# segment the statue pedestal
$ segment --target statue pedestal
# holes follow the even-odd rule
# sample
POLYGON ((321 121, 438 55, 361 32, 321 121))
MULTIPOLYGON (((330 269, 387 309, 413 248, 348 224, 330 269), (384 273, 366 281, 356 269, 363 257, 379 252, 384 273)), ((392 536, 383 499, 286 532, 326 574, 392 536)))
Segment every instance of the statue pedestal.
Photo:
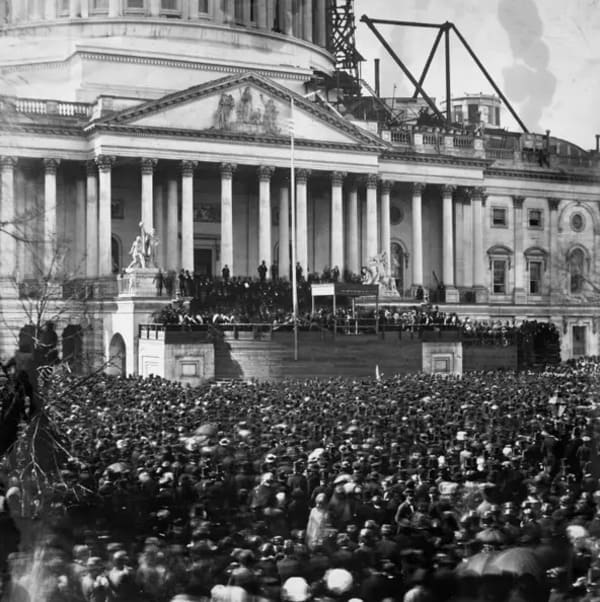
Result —
POLYGON ((159 272, 158 268, 133 268, 129 271, 127 271, 123 277, 119 279, 119 297, 157 297, 157 283, 156 279, 159 272))
POLYGON ((458 303, 460 299, 458 289, 452 286, 447 286, 445 289, 445 297, 444 299, 445 303, 458 303))

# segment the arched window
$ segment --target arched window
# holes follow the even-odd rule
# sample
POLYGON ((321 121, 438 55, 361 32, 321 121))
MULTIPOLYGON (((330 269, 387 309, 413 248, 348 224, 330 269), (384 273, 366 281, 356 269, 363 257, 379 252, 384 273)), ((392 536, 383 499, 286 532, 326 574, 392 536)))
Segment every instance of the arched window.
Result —
POLYGON ((405 287, 405 274, 408 263, 408 254, 402 243, 398 241, 392 241, 390 247, 390 270, 392 278, 394 278, 397 290, 400 295, 402 295, 405 287))
POLYGON ((582 291, 586 276, 588 262, 583 249, 579 247, 574 247, 568 254, 567 259, 567 263, 569 274, 569 289, 571 293, 580 293, 582 291))

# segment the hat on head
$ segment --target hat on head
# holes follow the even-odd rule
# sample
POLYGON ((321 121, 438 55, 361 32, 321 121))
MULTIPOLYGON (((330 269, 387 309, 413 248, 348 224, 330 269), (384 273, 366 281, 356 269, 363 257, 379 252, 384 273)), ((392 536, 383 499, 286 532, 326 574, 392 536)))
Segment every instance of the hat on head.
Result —
POLYGON ((350 572, 344 569, 336 568, 338 569, 329 569, 325 574, 325 584, 329 592, 335 595, 342 595, 350 591, 354 584, 352 576, 350 572))
POLYGON ((284 583, 281 590, 281 596, 284 601, 289 602, 306 602, 311 596, 310 588, 306 580, 301 577, 290 577, 284 583))

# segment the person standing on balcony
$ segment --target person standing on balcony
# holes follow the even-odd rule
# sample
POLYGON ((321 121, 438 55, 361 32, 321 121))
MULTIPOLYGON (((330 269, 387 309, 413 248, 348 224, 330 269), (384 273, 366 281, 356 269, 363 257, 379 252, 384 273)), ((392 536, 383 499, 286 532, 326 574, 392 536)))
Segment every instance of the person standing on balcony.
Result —
POLYGON ((222 269, 222 278, 225 283, 227 283, 229 282, 230 274, 230 270, 227 264, 226 263, 222 269))
POLYGON ((258 267, 259 279, 261 283, 265 283, 268 270, 265 260, 262 260, 261 264, 258 267))
POLYGON ((165 279, 161 269, 159 268, 154 280, 156 287, 157 296, 161 297, 162 295, 163 289, 165 285, 165 279))

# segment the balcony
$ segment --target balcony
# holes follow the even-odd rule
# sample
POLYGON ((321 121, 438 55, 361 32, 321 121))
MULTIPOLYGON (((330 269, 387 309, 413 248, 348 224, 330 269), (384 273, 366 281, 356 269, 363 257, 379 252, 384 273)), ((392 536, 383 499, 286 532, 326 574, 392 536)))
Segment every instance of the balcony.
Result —
POLYGON ((567 169, 572 171, 596 169, 600 166, 600 154, 587 151, 565 140, 537 134, 522 134, 499 130, 486 131, 481 135, 465 130, 447 130, 440 128, 420 126, 409 126, 386 129, 379 129, 382 139, 392 144, 394 148, 401 152, 460 156, 481 158, 500 165, 506 164, 523 169, 528 169, 535 166, 548 169, 567 169))

